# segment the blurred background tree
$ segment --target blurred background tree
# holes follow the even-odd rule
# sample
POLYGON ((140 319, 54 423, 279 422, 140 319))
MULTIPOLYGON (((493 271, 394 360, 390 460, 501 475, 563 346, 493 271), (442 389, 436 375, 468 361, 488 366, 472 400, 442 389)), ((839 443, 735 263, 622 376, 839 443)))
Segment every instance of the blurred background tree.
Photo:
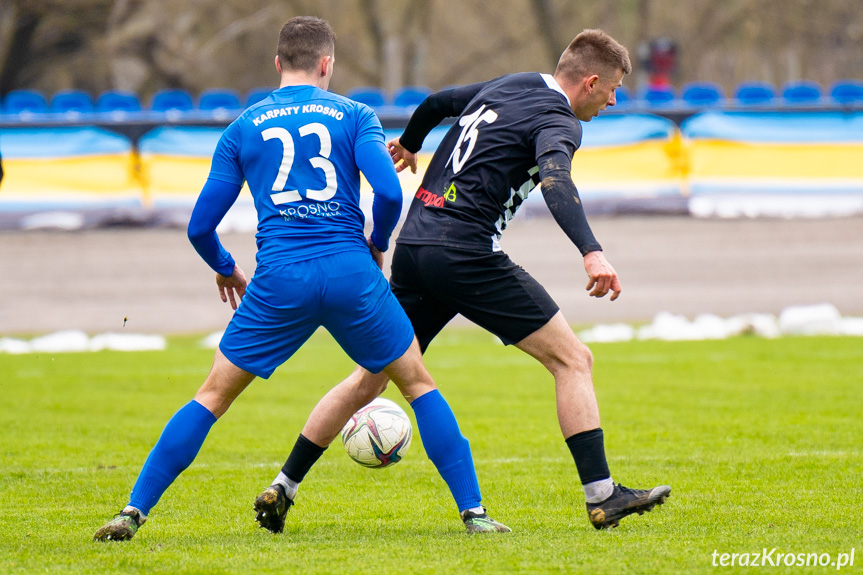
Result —
POLYGON ((567 42, 584 27, 601 27, 629 47, 637 73, 625 82, 633 89, 645 79, 637 57, 638 47, 657 37, 673 39, 679 56, 673 82, 716 81, 730 94, 740 81, 759 80, 779 85, 792 80, 813 80, 825 86, 840 78, 863 78, 863 6, 859 0, 497 0, 490 2, 447 0, 9 0, 0 0, 0 94, 18 88, 40 89, 48 93, 73 88, 97 93, 106 89, 129 89, 145 96, 160 88, 184 88, 194 93, 213 87, 231 87, 241 92, 277 83, 272 63, 278 32, 285 20, 294 15, 313 14, 330 20, 337 33, 337 72, 331 88, 339 93, 360 85, 378 85, 390 91, 402 85, 419 84, 433 88, 488 79, 504 73, 527 70, 551 71, 567 42))

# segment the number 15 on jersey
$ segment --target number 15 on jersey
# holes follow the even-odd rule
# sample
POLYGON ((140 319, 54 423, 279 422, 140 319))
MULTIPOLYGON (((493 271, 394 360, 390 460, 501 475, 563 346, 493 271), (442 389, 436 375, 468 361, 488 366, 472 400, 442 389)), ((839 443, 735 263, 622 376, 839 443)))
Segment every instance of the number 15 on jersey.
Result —
POLYGON ((490 109, 486 109, 485 103, 478 110, 470 114, 459 119, 459 125, 464 126, 451 154, 448 163, 452 163, 453 174, 457 174, 467 161, 474 149, 478 135, 478 129, 481 122, 489 124, 493 123, 498 117, 497 113, 490 109), (461 147, 465 140, 468 142, 463 154, 461 154, 461 147))

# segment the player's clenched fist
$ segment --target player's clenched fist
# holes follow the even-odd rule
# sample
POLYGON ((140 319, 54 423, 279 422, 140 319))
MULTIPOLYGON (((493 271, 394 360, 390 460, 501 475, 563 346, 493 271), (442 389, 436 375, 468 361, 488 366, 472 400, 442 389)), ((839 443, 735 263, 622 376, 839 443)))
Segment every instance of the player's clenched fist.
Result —
POLYGON ((612 292, 611 301, 616 300, 622 290, 620 282, 616 272, 601 251, 588 252, 584 257, 585 272, 587 272, 589 279, 586 290, 590 291, 590 296, 597 297, 603 297, 610 291, 612 292))

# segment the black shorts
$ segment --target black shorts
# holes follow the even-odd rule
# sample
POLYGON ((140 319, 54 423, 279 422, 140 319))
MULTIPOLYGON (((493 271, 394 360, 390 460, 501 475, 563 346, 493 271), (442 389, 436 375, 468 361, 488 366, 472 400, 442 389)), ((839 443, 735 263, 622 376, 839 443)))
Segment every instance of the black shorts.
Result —
POLYGON ((542 286, 503 252, 483 252, 447 247, 397 244, 393 257, 390 283, 392 290, 409 317, 423 353, 432 340, 457 313, 497 336, 507 345, 515 344, 545 325, 560 309, 542 286))

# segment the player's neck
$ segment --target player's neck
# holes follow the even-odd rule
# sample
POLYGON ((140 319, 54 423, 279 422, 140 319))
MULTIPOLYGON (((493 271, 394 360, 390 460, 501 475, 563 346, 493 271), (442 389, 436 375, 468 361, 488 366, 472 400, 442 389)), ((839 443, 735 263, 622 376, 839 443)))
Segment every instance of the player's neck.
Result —
POLYGON ((321 77, 316 74, 310 74, 303 72, 282 72, 280 83, 280 88, 292 86, 312 86, 320 88, 324 90, 328 89, 328 78, 321 77))
POLYGON ((569 99, 571 104, 575 101, 579 99, 581 95, 579 91, 577 86, 575 86, 564 77, 557 75, 553 75, 553 77, 569 99))

